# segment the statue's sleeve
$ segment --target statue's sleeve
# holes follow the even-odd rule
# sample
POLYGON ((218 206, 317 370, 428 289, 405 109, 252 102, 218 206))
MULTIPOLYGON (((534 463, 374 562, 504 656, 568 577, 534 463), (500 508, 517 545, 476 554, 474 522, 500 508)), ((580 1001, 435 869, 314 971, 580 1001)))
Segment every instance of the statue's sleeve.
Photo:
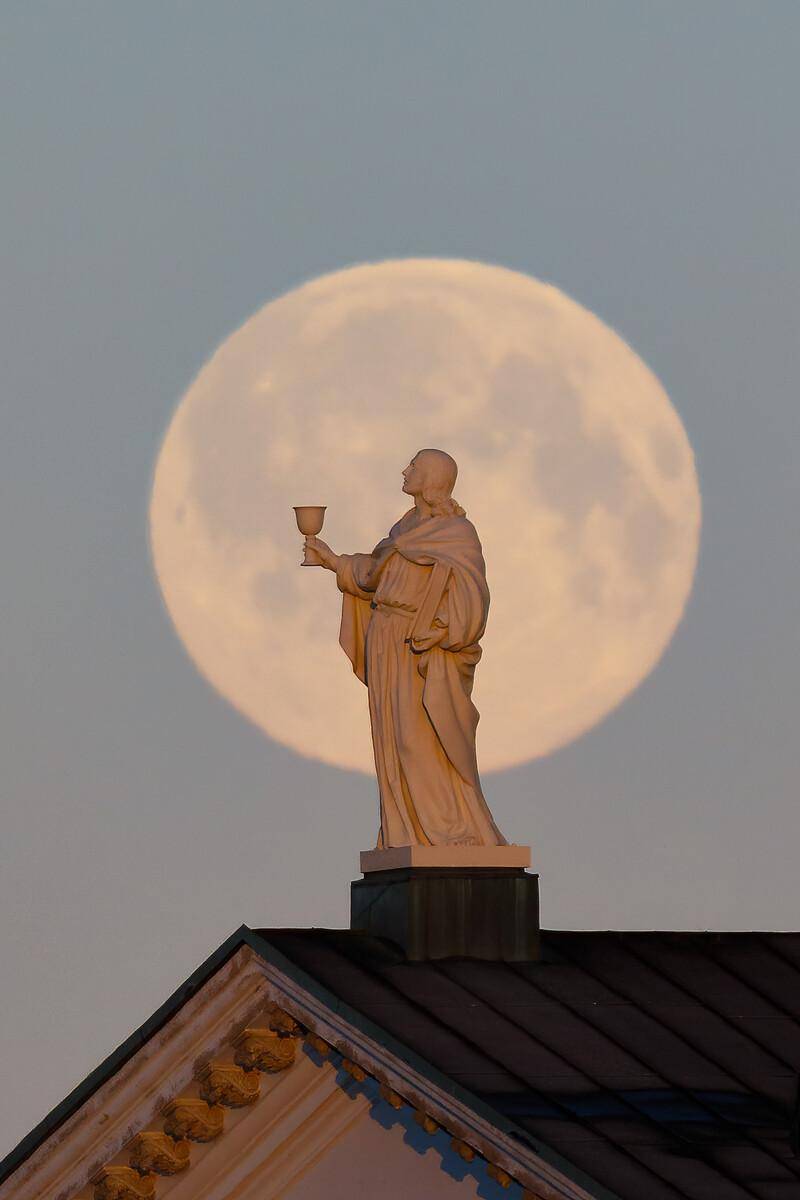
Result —
POLYGON ((376 584, 370 580, 375 564, 374 556, 366 554, 343 554, 338 557, 339 561, 336 572, 337 584, 341 592, 369 601, 372 600, 376 584))
POLYGON ((381 575, 396 547, 390 536, 382 540, 373 550, 371 554, 346 554, 340 555, 336 574, 338 587, 344 593, 369 601, 373 600, 373 594, 377 588, 381 575))

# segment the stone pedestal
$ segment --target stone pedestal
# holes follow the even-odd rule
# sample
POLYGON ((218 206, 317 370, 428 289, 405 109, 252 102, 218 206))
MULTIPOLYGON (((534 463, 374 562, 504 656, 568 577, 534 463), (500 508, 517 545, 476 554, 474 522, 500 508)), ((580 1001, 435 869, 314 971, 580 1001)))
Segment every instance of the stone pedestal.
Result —
MULTIPOLYGON (((429 852, 437 849, 432 847, 411 847, 394 850, 365 852, 362 858, 363 879, 351 883, 351 928, 393 941, 412 962, 458 957, 511 962, 533 961, 538 957, 539 935, 538 875, 525 872, 523 865, 415 865, 420 851, 429 852), (379 855, 393 863, 395 856, 409 863, 381 869, 379 855)), ((482 850, 494 858, 500 850, 516 863, 530 851, 524 847, 468 848, 472 859, 482 850)))
POLYGON ((363 874, 405 868, 460 868, 464 869, 487 868, 525 868, 530 866, 531 856, 530 847, 514 845, 490 846, 443 846, 412 845, 383 849, 362 851, 360 855, 360 866, 363 874))

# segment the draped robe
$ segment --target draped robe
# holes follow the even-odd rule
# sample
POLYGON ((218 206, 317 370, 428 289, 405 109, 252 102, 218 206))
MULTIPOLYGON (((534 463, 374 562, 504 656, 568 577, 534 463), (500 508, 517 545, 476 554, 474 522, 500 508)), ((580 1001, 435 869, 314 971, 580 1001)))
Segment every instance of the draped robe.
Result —
POLYGON ((336 578, 343 597, 340 642, 358 677, 368 688, 373 745, 380 796, 381 821, 378 848, 408 845, 505 845, 483 797, 476 760, 475 737, 479 715, 471 699, 474 671, 482 652, 478 642, 485 629, 489 600, 482 549, 474 526, 463 516, 434 517, 418 520, 414 508, 402 517, 370 554, 341 555, 336 578))

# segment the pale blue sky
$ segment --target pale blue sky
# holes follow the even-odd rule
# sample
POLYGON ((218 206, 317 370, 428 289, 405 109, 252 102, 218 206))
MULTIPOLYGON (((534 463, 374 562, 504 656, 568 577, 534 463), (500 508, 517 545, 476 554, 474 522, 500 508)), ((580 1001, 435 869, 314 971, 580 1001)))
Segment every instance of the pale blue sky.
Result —
POLYGON ((355 262, 410 255, 461 256, 499 263, 552 281, 621 332, 667 386, 696 450, 706 518, 696 588, 685 620, 659 668, 622 708, 589 735, 546 761, 490 778, 487 790, 502 827, 532 845, 542 879, 543 921, 550 926, 798 928, 798 625, 800 169, 798 154, 800 6, 785 2, 415 2, 103 3, 5 3, 0 68, 3 419, 0 458, 3 572, 1 636, 3 1064, 18 1084, 0 1099, 3 1139, 8 1148, 173 990, 237 924, 344 924, 357 850, 375 834, 374 783, 300 759, 248 725, 195 674, 162 610, 147 556, 146 517, 151 466, 175 402, 212 349, 261 304, 307 278, 355 262))

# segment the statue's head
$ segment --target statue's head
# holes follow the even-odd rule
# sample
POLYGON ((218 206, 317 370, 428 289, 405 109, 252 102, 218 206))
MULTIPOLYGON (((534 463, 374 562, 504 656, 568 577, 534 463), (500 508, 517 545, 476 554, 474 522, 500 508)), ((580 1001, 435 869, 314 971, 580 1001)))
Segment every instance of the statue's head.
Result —
POLYGON ((415 497, 420 496, 430 508, 433 515, 439 516, 450 515, 464 515, 464 511, 452 497, 458 470, 455 460, 448 454, 441 450, 428 448, 418 451, 403 472, 403 491, 415 497))

